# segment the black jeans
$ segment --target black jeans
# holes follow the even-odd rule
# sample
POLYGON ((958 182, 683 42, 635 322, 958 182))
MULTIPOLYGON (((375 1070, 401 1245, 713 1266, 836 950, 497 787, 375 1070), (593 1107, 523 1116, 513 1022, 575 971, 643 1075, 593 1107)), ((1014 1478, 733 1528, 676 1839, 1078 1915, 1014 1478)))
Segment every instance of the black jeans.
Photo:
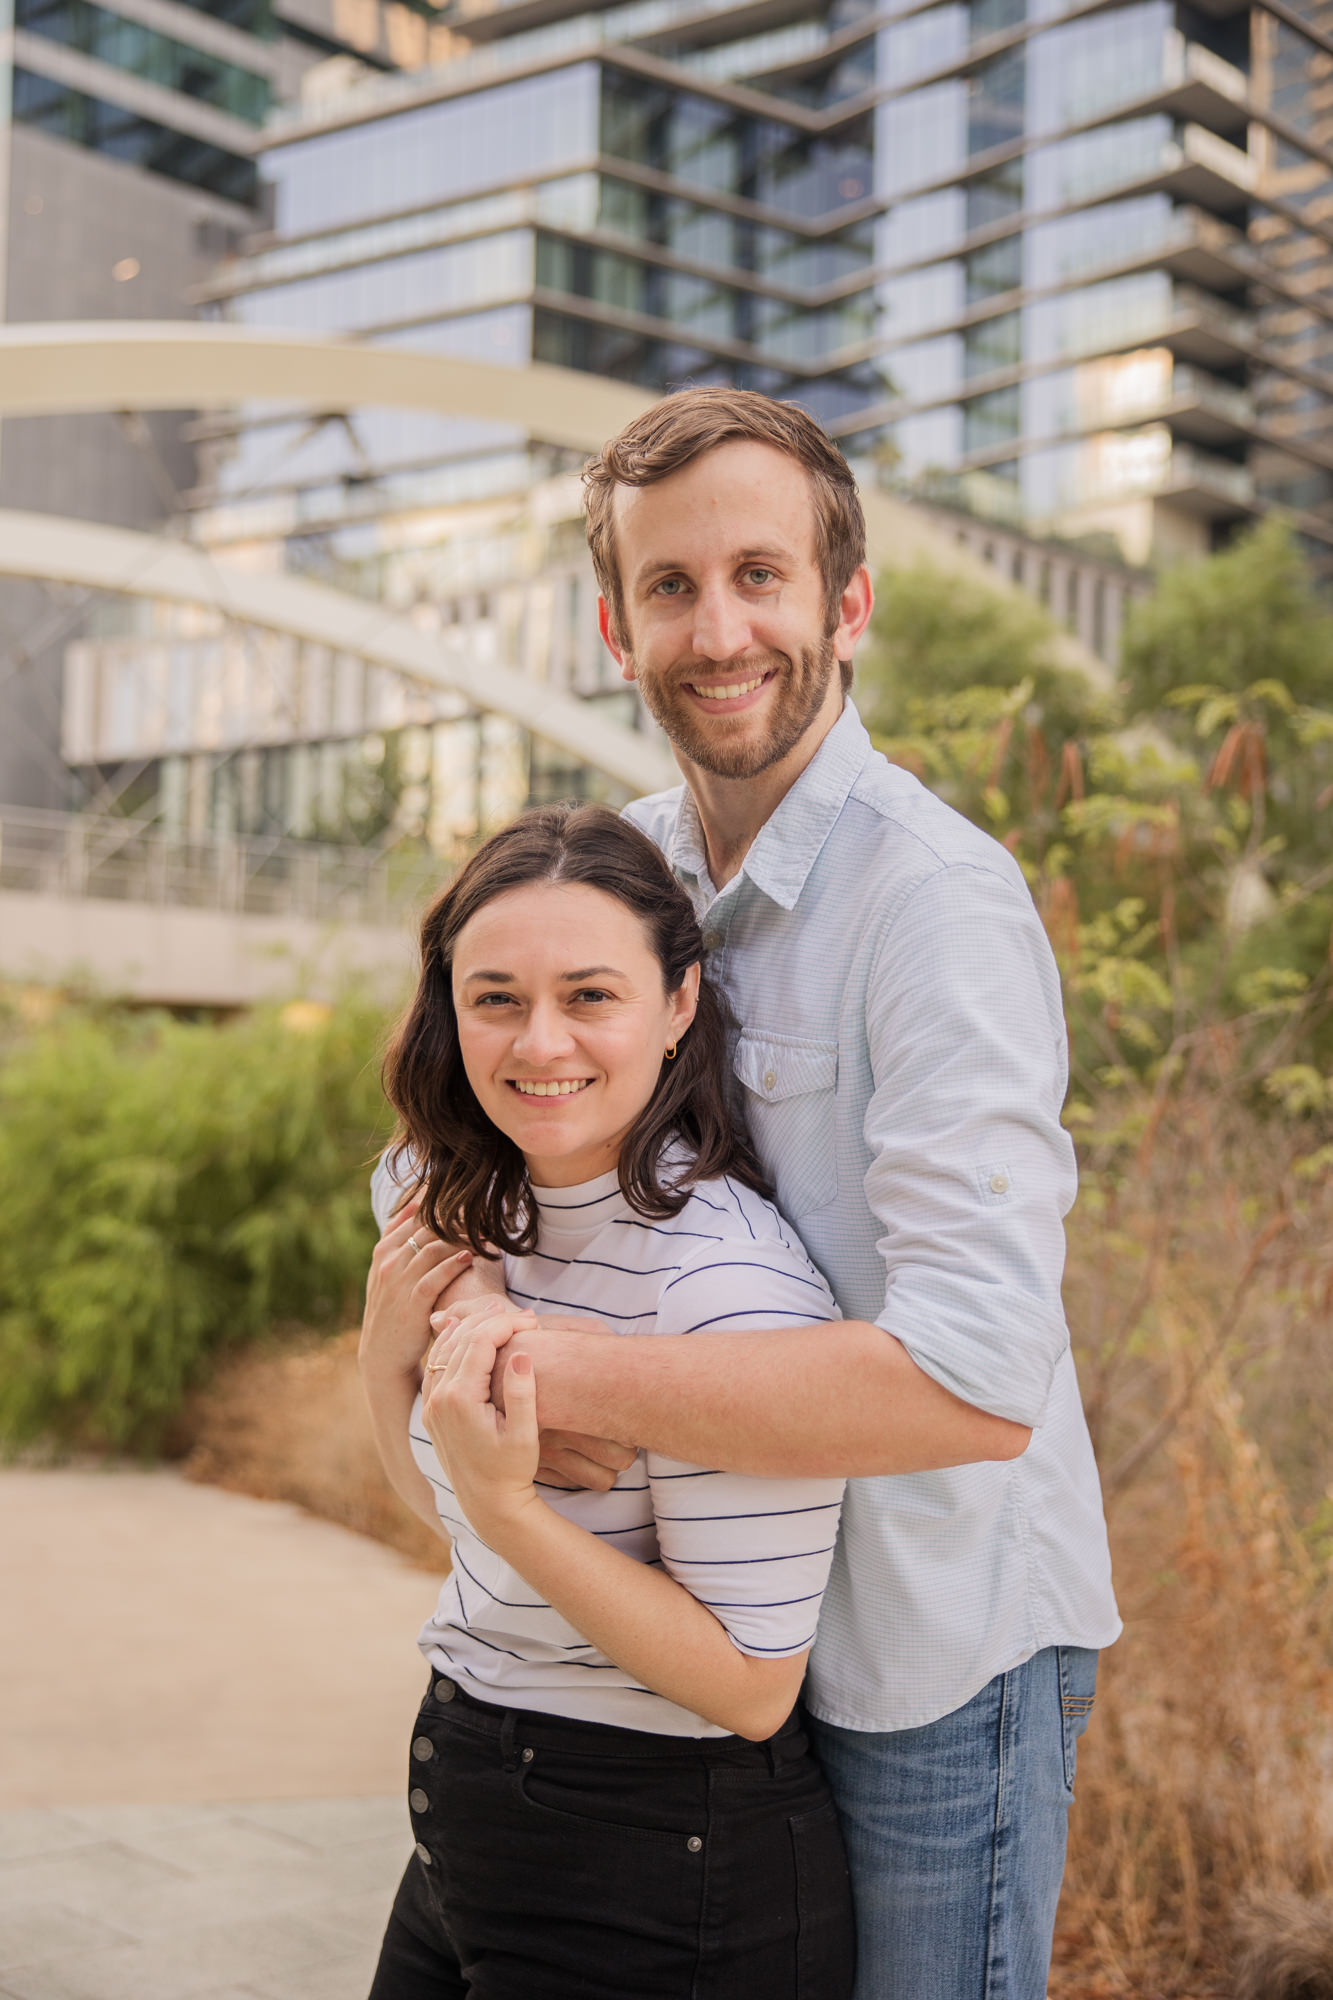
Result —
POLYGON ((767 1743, 662 1736, 482 1704, 436 1675, 419 1712, 411 1749, 410 1804, 418 1845, 404 1875, 386 1932, 370 2000, 849 2000, 854 1974, 854 1933, 848 1874, 834 1805, 805 1735, 794 1717, 767 1743))

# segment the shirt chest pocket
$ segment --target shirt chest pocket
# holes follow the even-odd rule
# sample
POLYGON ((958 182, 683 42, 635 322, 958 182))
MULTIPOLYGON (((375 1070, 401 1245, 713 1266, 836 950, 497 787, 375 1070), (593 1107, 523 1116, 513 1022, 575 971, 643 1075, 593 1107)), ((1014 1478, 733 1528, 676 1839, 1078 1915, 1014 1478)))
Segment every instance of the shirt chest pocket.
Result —
POLYGON ((836 1096, 838 1053, 836 1044, 746 1032, 740 1036, 732 1063, 742 1087, 748 1127, 763 1164, 776 1185, 778 1206, 793 1220, 826 1206, 837 1197, 836 1096))

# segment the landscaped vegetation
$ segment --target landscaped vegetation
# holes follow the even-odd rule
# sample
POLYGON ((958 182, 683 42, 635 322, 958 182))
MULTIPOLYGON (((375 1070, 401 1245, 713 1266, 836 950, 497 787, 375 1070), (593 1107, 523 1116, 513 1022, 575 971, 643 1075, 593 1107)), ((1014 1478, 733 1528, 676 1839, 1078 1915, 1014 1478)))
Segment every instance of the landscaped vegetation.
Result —
MULTIPOLYGON (((1268 525, 1210 562, 1171 574, 1130 620, 1120 685, 1097 687, 1059 663, 1049 626, 1035 607, 920 570, 883 578, 874 632, 858 670, 858 702, 883 748, 1011 847, 1027 875, 1062 967, 1070 1016, 1072 1079, 1067 1118, 1080 1146, 1083 1192, 1071 1223, 1067 1302, 1104 1479, 1127 1635, 1105 1658, 1097 1714, 1080 1756, 1080 1791, 1053 1993, 1201 1998, 1231 1989, 1246 1898, 1304 1897, 1333 1886, 1333 1340, 1333 964, 1333 626, 1289 537, 1268 525)), ((295 1325, 334 1332, 354 1321, 372 1237, 365 1178, 388 1128, 377 1082, 384 1018, 351 998, 330 1012, 302 1005, 222 1025, 184 1023, 66 1002, 39 1020, 31 996, 11 1003, 0 1061, 0 1439, 155 1450, 217 1361, 295 1325)), ((307 1394, 313 1376, 279 1361, 263 1393, 307 1394)))

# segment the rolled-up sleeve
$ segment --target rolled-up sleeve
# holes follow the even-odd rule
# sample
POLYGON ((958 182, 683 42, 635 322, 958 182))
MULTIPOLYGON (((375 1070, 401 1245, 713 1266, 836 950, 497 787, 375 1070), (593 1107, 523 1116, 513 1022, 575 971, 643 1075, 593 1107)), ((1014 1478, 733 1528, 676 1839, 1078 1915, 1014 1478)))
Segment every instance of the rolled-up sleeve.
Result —
POLYGON ((1041 1425, 1057 1364, 1069 1344, 1060 1291, 1065 1250, 1063 1223, 1078 1185, 1073 1148, 1060 1120, 1068 1070, 1058 974, 1040 920, 1025 890, 985 867, 955 864, 941 867, 915 888, 887 924, 870 984, 867 1021, 873 1088, 863 1127, 871 1159, 864 1181, 887 1277, 881 1325, 899 1339, 921 1369, 972 1406, 1028 1426, 1041 1425))

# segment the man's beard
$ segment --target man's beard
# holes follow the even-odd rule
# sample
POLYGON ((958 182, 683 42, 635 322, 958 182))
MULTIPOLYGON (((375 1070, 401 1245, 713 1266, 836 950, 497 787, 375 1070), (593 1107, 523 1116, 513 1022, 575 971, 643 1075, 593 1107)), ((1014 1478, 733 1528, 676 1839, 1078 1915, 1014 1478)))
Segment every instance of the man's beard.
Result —
POLYGON ((757 776, 785 758, 811 726, 822 707, 837 664, 831 639, 823 639, 801 651, 798 659, 772 652, 721 662, 695 662, 656 674, 637 668, 636 675, 645 704, 681 755, 703 770, 723 779, 741 779, 757 776), (771 671, 776 676, 766 735, 757 739, 747 734, 748 711, 720 714, 713 720, 701 715, 684 688, 693 679, 719 684, 727 677, 740 682, 771 671))

